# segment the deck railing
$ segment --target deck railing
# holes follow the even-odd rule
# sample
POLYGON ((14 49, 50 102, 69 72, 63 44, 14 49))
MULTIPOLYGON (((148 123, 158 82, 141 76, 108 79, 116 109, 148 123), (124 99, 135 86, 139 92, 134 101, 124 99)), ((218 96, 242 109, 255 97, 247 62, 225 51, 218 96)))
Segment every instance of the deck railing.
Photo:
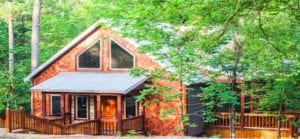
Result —
MULTIPOLYGON (((29 129, 35 132, 43 134, 53 134, 58 135, 63 134, 63 125, 54 123, 45 119, 42 119, 38 117, 25 113, 24 114, 24 123, 21 123, 25 125, 20 129, 29 129)), ((13 128, 11 129, 15 129, 17 128, 13 128)))
POLYGON ((99 134, 99 128, 98 123, 99 125, 99 120, 93 120, 89 121, 83 122, 67 125, 65 126, 63 130, 64 130, 63 133, 64 134, 68 135, 73 134, 82 134, 91 135, 95 135, 99 134))
POLYGON ((50 121, 57 124, 66 125, 71 124, 70 115, 70 113, 65 113, 64 117, 62 117, 51 119, 47 119, 50 121))
POLYGON ((0 128, 5 128, 5 116, 4 115, 0 115, 0 128))
POLYGON ((122 120, 122 130, 125 135, 126 133, 127 135, 128 131, 133 130, 137 132, 143 132, 144 130, 144 117, 142 116, 135 116, 137 117, 133 117, 122 120))
MULTIPOLYGON (((237 115, 236 113, 235 124, 236 122, 235 126, 238 128, 271 128, 276 128, 278 127, 277 116, 269 114, 263 114, 249 113, 245 113, 242 115, 238 113, 237 115)), ((209 124, 210 127, 229 127, 230 123, 230 119, 229 117, 230 113, 226 113, 222 112, 224 113, 215 113, 221 117, 216 121, 212 123, 209 124)), ((291 122, 295 119, 295 115, 285 115, 286 119, 281 122, 281 127, 284 131, 285 130, 293 128, 291 122)))
POLYGON ((100 122, 100 134, 107 135, 113 135, 117 134, 117 124, 118 124, 117 120, 109 119, 101 119, 100 122))
MULTIPOLYGON (((6 110, 6 119, 5 126, 8 132, 17 129, 27 129, 33 131, 37 133, 46 134, 66 135, 75 134, 80 134, 95 135, 99 134, 104 135, 113 135, 117 134, 118 129, 118 121, 114 119, 113 120, 109 119, 93 120, 72 124, 65 124, 71 118, 67 116, 63 118, 59 118, 51 120, 43 119, 39 117, 28 114, 22 109, 18 110, 6 110)), ((122 122, 125 124, 124 128, 126 131, 131 130, 143 130, 143 117, 139 116, 130 119, 126 119, 122 122)))

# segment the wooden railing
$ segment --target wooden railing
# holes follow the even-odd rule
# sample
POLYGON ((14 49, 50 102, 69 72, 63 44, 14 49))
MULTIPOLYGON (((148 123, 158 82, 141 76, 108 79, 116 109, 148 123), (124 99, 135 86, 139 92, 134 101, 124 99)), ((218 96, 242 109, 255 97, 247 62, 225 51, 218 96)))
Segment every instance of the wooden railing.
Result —
POLYGON ((48 119, 48 121, 52 121, 50 122, 54 123, 62 125, 65 125, 65 118, 64 117, 60 117, 58 118, 52 119, 48 119))
POLYGON ((4 115, 0 115, 0 128, 5 128, 5 116, 4 115))
MULTIPOLYGON (((65 121, 67 121, 68 117, 54 119, 52 120, 42 119, 42 118, 25 113, 23 109, 19 110, 6 110, 6 122, 5 122, 8 133, 16 129, 26 129, 42 134, 52 134, 61 135, 80 134, 95 135, 99 134, 106 135, 116 135, 118 130, 118 121, 114 119, 113 120, 109 119, 94 120, 83 122, 72 124, 68 124, 64 125, 63 123, 69 123, 65 121)), ((141 116, 132 118, 126 119, 122 122, 125 124, 123 127, 126 131, 130 130, 134 130, 138 131, 143 130, 143 117, 141 116)))
MULTIPOLYGON (((258 114, 254 114, 248 113, 250 114, 244 114, 244 127, 249 128, 277 128, 278 126, 278 124, 277 117, 273 115, 258 114)), ((291 128, 291 123, 295 118, 295 116, 290 115, 286 115, 286 117, 287 119, 281 122, 281 128, 286 129, 291 128)))
POLYGON ((101 119, 100 122, 100 134, 105 135, 113 135, 117 134, 117 124, 118 124, 117 120, 109 119, 101 119))
POLYGON ((133 130, 137 132, 143 132, 144 130, 144 117, 142 116, 137 116, 135 117, 129 118, 122 120, 122 130, 124 134, 127 134, 129 130, 133 130))
MULTIPOLYGON (((244 115, 238 114, 236 114, 235 125, 238 128, 277 128, 278 126, 277 118, 275 115, 265 114, 245 113, 244 115)), ((229 127, 230 123, 229 113, 215 113, 221 117, 216 121, 212 123, 209 124, 209 126, 214 127, 229 127)), ((285 115, 287 119, 281 122, 281 127, 284 131, 285 130, 293 128, 291 123, 295 118, 295 116, 293 115, 285 115)))
POLYGON ((92 120, 90 121, 82 122, 74 124, 72 124, 65 126, 63 130, 65 131, 63 133, 67 135, 74 134, 82 134, 91 135, 95 135, 99 134, 99 120, 92 120))
MULTIPOLYGON (((216 113, 219 119, 217 121, 210 123, 210 126, 223 127, 229 127, 230 125, 230 118, 229 113, 225 113, 221 112, 222 113, 216 113)), ((240 119, 240 114, 236 114, 235 123, 235 125, 239 127, 240 125, 240 121, 241 117, 240 119)))
POLYGON ((63 116, 65 117, 61 117, 52 119, 47 119, 50 121, 57 124, 66 125, 71 124, 70 113, 67 113, 63 116))
MULTIPOLYGON (((24 113, 24 125, 22 129, 29 129, 35 132, 43 134, 52 134, 59 135, 63 134, 63 125, 54 123, 45 119, 42 119, 38 117, 28 114, 24 113)), ((11 128, 14 129, 16 128, 11 128)))
POLYGON ((24 127, 24 116, 23 118, 24 110, 22 109, 18 110, 10 110, 10 114, 9 119, 11 124, 10 125, 11 129, 19 129, 24 127))

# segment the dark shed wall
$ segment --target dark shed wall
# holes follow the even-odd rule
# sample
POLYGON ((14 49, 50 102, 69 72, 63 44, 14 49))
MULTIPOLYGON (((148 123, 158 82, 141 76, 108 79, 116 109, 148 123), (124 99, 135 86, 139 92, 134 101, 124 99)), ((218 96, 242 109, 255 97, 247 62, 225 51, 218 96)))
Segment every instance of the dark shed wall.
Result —
POLYGON ((203 120, 199 115, 201 115, 201 106, 199 97, 196 96, 200 93, 201 93, 201 88, 200 90, 201 85, 202 87, 205 85, 197 84, 195 85, 188 86, 187 101, 188 106, 187 109, 187 113, 192 115, 189 115, 189 122, 194 123, 198 126, 196 127, 188 127, 187 131, 187 135, 190 136, 200 136, 204 134, 204 125, 205 125, 203 120), (197 115, 195 115, 196 113, 197 115))

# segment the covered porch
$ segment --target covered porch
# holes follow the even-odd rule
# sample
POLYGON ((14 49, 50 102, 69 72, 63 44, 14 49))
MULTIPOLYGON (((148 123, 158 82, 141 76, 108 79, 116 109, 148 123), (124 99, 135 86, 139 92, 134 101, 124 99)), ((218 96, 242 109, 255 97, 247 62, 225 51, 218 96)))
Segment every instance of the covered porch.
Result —
POLYGON ((65 72, 59 74, 54 77, 43 82, 32 88, 32 91, 40 91, 42 95, 41 98, 42 102, 41 111, 41 118, 55 121, 59 121, 56 119, 64 119, 59 123, 66 125, 80 124, 97 120, 99 125, 99 134, 106 134, 111 135, 120 132, 126 133, 133 125, 137 129, 141 129, 143 124, 143 107, 142 102, 136 102, 133 97, 137 95, 142 88, 144 83, 149 78, 145 77, 133 78, 127 73, 112 73, 90 72, 65 72))

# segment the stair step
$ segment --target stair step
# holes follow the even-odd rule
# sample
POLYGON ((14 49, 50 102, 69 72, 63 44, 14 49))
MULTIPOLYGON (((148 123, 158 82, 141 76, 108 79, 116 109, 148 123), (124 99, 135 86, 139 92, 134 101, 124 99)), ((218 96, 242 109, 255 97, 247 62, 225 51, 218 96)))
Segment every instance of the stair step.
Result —
POLYGON ((35 134, 35 132, 29 129, 14 129, 16 130, 12 130, 12 133, 22 133, 35 134))
POLYGON ((30 131, 26 129, 16 129, 11 131, 13 132, 11 133, 28 133, 30 131))

